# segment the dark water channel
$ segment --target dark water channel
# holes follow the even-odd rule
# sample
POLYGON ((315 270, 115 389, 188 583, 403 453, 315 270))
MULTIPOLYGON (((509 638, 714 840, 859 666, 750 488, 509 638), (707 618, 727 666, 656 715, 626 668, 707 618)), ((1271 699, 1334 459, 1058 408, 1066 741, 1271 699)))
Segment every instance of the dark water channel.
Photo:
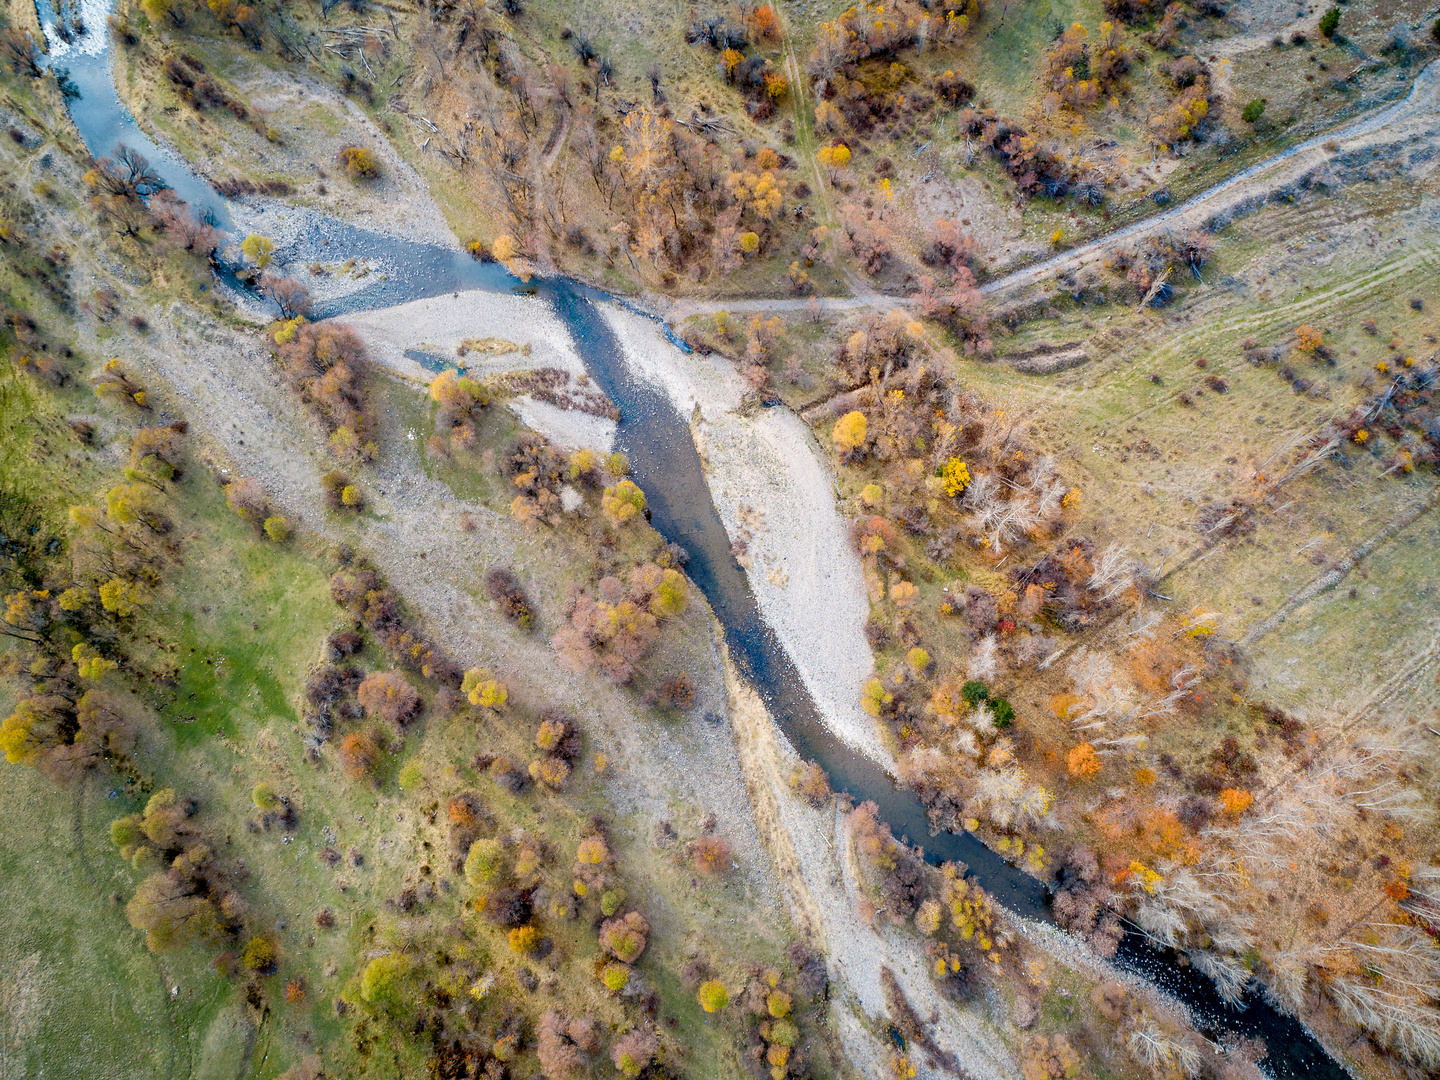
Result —
MULTIPOLYGON (((831 735, 778 637, 761 616, 747 578, 730 551, 730 540, 714 507, 688 425, 661 389, 634 377, 598 305, 615 298, 569 279, 543 280, 525 287, 496 264, 479 263, 460 251, 399 239, 321 218, 299 241, 276 253, 287 264, 355 258, 375 260, 382 268, 357 293, 318 305, 317 317, 327 317, 466 290, 535 293, 548 302, 569 330, 589 373, 622 411, 616 445, 629 455, 634 477, 646 493, 656 530, 689 553, 688 571, 722 623, 732 655, 799 754, 825 768, 835 790, 874 801, 895 834, 923 847, 927 862, 963 861, 973 878, 1011 912, 1052 923, 1047 886, 1007 863, 968 833, 932 832, 922 805, 912 792, 896 786, 884 770, 831 735)), ((1276 1077, 1340 1078, 1348 1075, 1297 1021, 1279 1012, 1252 990, 1238 1009, 1225 1006, 1208 980, 1173 954, 1150 949, 1134 931, 1123 940, 1116 962, 1167 990, 1187 1005, 1206 1034, 1263 1038, 1268 1048, 1265 1069, 1276 1077)), ((147 138, 118 99, 109 67, 109 49, 92 42, 92 52, 72 50, 54 63, 66 68, 83 95, 69 106, 75 124, 93 155, 109 154, 121 142, 146 155, 180 196, 222 227, 234 228, 227 202, 175 155, 147 138)), ((48 0, 37 0, 43 23, 54 25, 48 0)), ((103 33, 103 19, 93 19, 90 33, 103 33)), ((221 280, 239 284, 222 266, 221 280)))

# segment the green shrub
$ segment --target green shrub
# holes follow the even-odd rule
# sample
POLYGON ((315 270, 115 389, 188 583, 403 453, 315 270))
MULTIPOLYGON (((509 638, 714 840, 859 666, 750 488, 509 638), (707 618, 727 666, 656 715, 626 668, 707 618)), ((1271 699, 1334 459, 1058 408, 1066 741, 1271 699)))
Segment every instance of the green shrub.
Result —
POLYGON ((360 995, 366 1002, 375 1003, 394 1002, 398 997, 402 980, 409 970, 409 962, 401 954, 391 953, 373 960, 366 966, 361 978, 360 995))
POLYGON ((962 698, 967 704, 972 706, 979 703, 989 700, 989 690, 982 681, 970 680, 963 684, 961 691, 962 698))
POLYGON ((1241 115, 1243 121, 1252 125, 1258 121, 1266 110, 1266 100, 1256 97, 1246 104, 1241 115))
POLYGON ((721 1011, 728 1005, 730 998, 728 990, 720 980, 710 980, 701 985, 697 995, 697 999, 706 1013, 715 1013, 721 1011))
POLYGON ((467 880, 471 886, 478 889, 487 887, 498 879, 502 868, 502 843, 496 839, 479 839, 472 844, 464 865, 464 872, 467 880))
POLYGON ((991 700, 989 704, 992 713, 994 726, 1001 729, 1010 727, 1015 717, 1015 712, 1013 707, 1006 699, 997 697, 991 700))
POLYGON ((798 1030, 794 1024, 785 1020, 778 1020, 771 1023, 769 1040, 772 1044, 784 1046, 793 1046, 798 1037, 798 1030))
POLYGON ((1330 7, 1321 18, 1319 24, 1320 33, 1327 38, 1334 38, 1339 25, 1341 13, 1338 7, 1330 7))
POLYGON ((139 815, 129 815, 112 821, 110 828, 110 837, 115 846, 122 849, 122 856, 127 857, 136 848, 144 844, 146 840, 139 815), (124 849, 130 849, 129 853, 124 849))
POLYGON ((630 977, 630 969, 626 965, 618 963, 609 963, 603 970, 601 979, 606 988, 613 993, 617 993, 622 990, 628 985, 630 977))
POLYGON ((257 935, 249 940, 242 954, 242 963, 249 970, 257 972, 267 971, 273 967, 275 962, 275 947, 267 938, 257 935))
POLYGON ((415 760, 410 760, 400 771, 397 778, 398 783, 402 790, 410 791, 421 786, 424 780, 424 771, 420 763, 415 760))

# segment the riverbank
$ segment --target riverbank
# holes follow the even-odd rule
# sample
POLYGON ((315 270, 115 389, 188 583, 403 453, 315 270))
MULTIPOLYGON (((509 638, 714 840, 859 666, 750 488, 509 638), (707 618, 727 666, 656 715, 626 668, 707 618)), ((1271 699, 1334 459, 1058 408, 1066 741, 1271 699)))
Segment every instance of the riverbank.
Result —
MULTIPOLYGON (((342 320, 355 327, 365 341, 371 359, 409 381, 427 385, 440 367, 451 363, 478 377, 543 368, 559 369, 571 375, 570 390, 593 392, 571 336, 557 318, 548 302, 538 297, 472 290, 344 315, 342 320)), ((509 405, 524 424, 566 449, 585 447, 607 453, 614 443, 616 424, 612 420, 576 410, 565 410, 522 394, 509 405)))
POLYGON ((732 541, 745 542, 741 559, 762 616, 779 637, 832 734, 893 773, 894 761, 879 739, 874 722, 859 706, 861 688, 875 667, 864 631, 869 609, 860 563, 849 542, 849 526, 836 504, 833 478, 805 424, 786 408, 744 410, 746 384, 722 357, 684 354, 667 341, 651 319, 605 304, 602 313, 621 346, 632 374, 662 389, 680 414, 689 419, 715 507, 732 541))
MULTIPOLYGON (((726 651, 722 653, 732 729, 757 826, 786 894, 792 921, 813 947, 824 950, 833 982, 829 996, 831 1021, 848 1060, 864 1077, 885 1075, 887 1040, 882 1032, 892 1022, 883 976, 888 971, 917 1014, 927 1019, 936 1042, 955 1057, 975 1080, 1000 1080, 1018 1075, 1016 1063, 985 1000, 957 1006, 937 991, 920 937, 880 919, 878 927, 859 917, 860 875, 838 805, 815 809, 793 793, 786 778, 800 763, 757 694, 739 675, 726 651)), ((927 1069, 926 1076, 946 1075, 927 1069)))

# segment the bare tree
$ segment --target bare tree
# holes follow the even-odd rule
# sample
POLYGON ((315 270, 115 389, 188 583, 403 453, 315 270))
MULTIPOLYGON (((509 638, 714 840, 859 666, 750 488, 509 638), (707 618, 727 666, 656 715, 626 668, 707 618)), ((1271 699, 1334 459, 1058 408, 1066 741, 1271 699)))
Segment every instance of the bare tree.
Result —
POLYGON ((278 306, 282 319, 292 319, 298 316, 308 316, 313 308, 313 302, 308 289, 303 283, 295 279, 270 273, 261 276, 260 287, 262 293, 278 306))

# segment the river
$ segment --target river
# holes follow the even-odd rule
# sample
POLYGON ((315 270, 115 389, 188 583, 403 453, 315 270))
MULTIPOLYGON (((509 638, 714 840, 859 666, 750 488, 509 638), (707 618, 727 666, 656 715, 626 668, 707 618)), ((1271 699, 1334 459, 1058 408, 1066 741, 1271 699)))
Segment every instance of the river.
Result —
MULTIPOLYGON (((569 331, 588 372, 621 410, 615 445, 630 456, 633 477, 646 493, 655 529, 689 553, 688 572, 722 623, 732 655, 798 753, 824 767, 834 788, 859 800, 872 800, 895 834, 923 847, 927 862, 964 862, 974 880, 1016 916, 1052 923, 1047 886, 1003 860, 969 833, 932 832, 922 804, 912 792, 896 785, 878 764, 834 738, 773 629, 762 618, 745 573, 731 553, 730 540, 714 506, 688 424, 661 390, 629 373, 622 350, 597 306, 616 299, 571 279, 544 279, 525 287, 497 264, 478 262, 459 250, 401 239, 326 218, 280 254, 288 262, 370 257, 384 263, 385 278, 323 306, 316 317, 331 317, 463 290, 510 292, 526 287, 548 300, 569 331)), ((89 32, 70 44, 55 38, 49 0, 36 0, 56 67, 67 67, 82 96, 70 102, 71 117, 92 155, 109 154, 121 142, 147 156, 176 193, 223 228, 234 220, 227 203, 176 154, 147 137, 118 98, 110 66, 111 52, 105 31, 107 0, 85 0, 81 10, 89 32)), ((1263 1065, 1272 1076, 1337 1080, 1348 1075, 1297 1020, 1274 1009, 1259 990, 1251 989, 1238 1008, 1226 1007, 1208 979, 1175 955, 1149 948, 1138 933, 1130 932, 1122 942, 1115 962, 1161 987, 1188 1006, 1200 1029, 1215 1038, 1228 1035, 1263 1039, 1269 1050, 1263 1065)))

